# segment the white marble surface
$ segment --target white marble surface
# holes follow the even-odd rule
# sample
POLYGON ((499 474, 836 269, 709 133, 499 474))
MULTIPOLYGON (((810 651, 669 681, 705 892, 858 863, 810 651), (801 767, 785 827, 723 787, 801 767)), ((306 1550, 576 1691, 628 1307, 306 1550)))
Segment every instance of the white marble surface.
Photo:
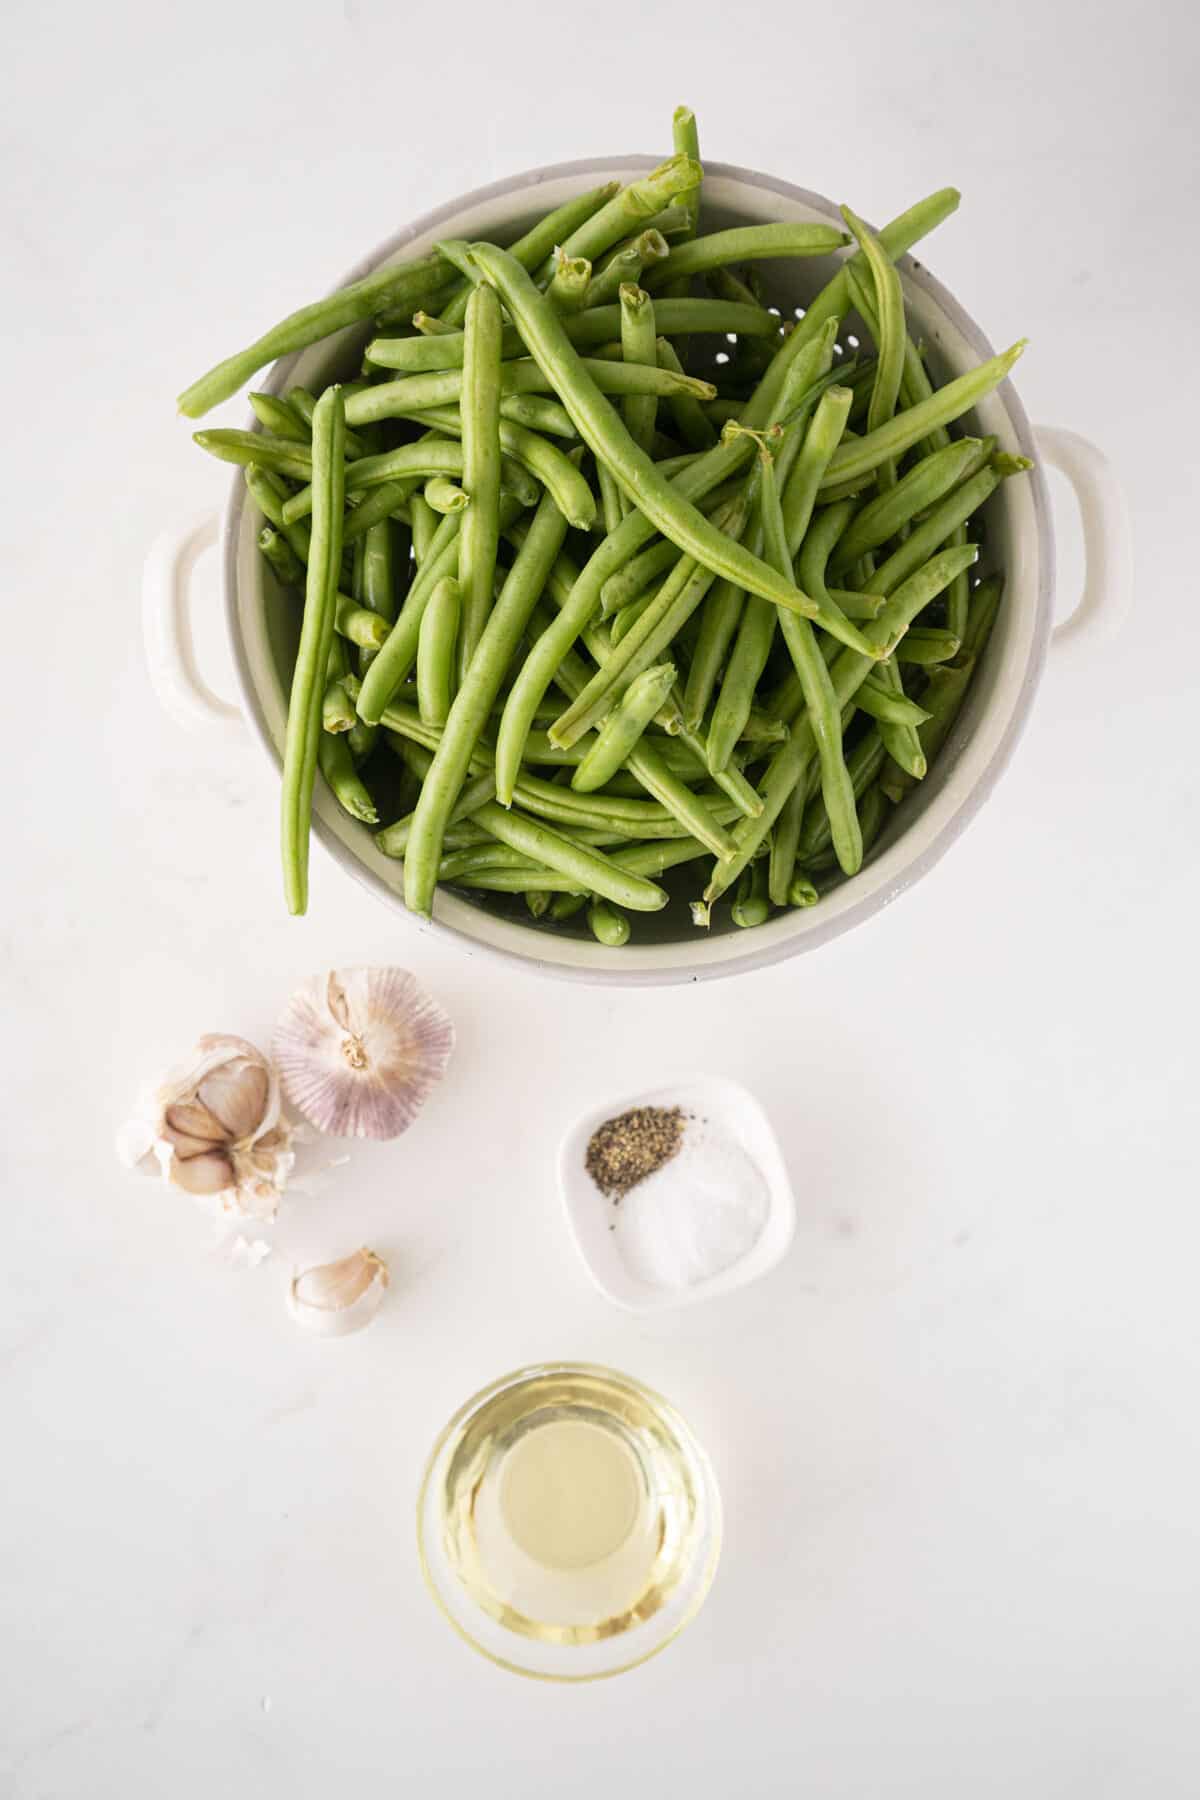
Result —
MULTIPOLYGON (((434 12, 374 4, 29 8, 10 19, 4 60, 6 780, 3 1408, 0 1792, 15 1799, 322 1795, 364 1782, 415 1794, 920 1796, 922 1800, 1182 1800, 1200 1785, 1195 1689, 1200 1469, 1196 1143, 1197 671, 1194 129, 1197 29, 1192 8, 936 0, 917 15, 867 0, 831 9, 667 3, 636 12, 474 3, 434 12), (921 887, 867 927, 791 967, 702 989, 616 994, 542 985, 430 941, 316 859, 310 917, 290 923, 277 896, 274 779, 243 745, 180 734, 157 711, 141 666, 137 593, 142 555, 163 524, 222 498, 225 475, 194 452, 170 402, 182 383, 417 211, 487 179, 553 158, 660 145, 677 99, 695 104, 710 154, 787 175, 881 218, 947 180, 967 197, 928 259, 998 342, 1031 334, 1019 385, 1033 417, 1076 427, 1109 449, 1130 488, 1137 531, 1136 616, 1116 643, 1053 659, 1017 762, 967 838, 921 887), (411 1514, 422 1456, 449 1409, 505 1367, 557 1354, 614 1361, 667 1390, 710 1445, 729 1508, 725 1559, 705 1614, 667 1656, 592 1691, 526 1686, 471 1655, 433 1613, 416 1568, 411 1514), (410 964, 457 1018, 461 1041, 451 1076, 407 1141, 355 1154, 325 1195, 294 1202, 264 1269, 234 1274, 212 1255, 204 1217, 116 1168, 109 1141, 139 1079, 198 1030, 226 1027, 263 1040, 294 979, 325 964, 375 959, 410 964), (796 1245, 773 1277, 718 1304, 640 1320, 609 1308, 575 1262, 552 1192, 557 1134, 607 1079, 620 1091, 702 1068, 750 1083, 779 1123, 800 1199, 796 1245), (366 1240, 393 1260, 395 1293, 368 1335, 336 1345, 301 1338, 280 1300, 289 1256, 366 1240)), ((215 681, 225 676, 217 626, 202 635, 215 681)), ((1062 579, 1079 578, 1068 521, 1062 579)))

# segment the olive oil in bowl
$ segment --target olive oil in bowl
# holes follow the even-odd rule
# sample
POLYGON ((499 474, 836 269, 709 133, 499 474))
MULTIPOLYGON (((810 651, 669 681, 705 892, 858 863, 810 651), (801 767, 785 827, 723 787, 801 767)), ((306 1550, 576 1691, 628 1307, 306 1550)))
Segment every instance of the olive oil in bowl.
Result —
POLYGON ((699 1608, 715 1570, 720 1538, 720 1501, 707 1458, 670 1403, 626 1376, 593 1366, 561 1364, 525 1369, 501 1380, 461 1408, 436 1445, 421 1493, 418 1525, 423 1566, 433 1592, 452 1623, 482 1652, 517 1672, 557 1679, 586 1679, 617 1673, 661 1649, 699 1608))

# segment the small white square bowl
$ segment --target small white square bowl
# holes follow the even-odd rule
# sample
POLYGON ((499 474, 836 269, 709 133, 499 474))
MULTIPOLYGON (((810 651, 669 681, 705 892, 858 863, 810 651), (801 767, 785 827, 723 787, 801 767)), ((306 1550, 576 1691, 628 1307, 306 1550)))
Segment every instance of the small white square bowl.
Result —
POLYGON ((618 1098, 585 1112, 563 1138, 559 1159, 559 1184, 568 1228, 581 1259, 597 1289, 618 1307, 637 1312, 668 1310, 738 1289, 774 1268, 789 1248, 795 1229, 795 1198, 776 1134, 762 1105, 744 1086, 726 1077, 700 1075, 688 1077, 653 1090, 618 1098), (747 1253, 712 1278, 680 1287, 658 1286, 640 1278, 624 1265, 611 1226, 612 1201, 602 1194, 585 1168, 585 1154, 592 1134, 603 1122, 633 1108, 675 1106, 721 1124, 758 1166, 768 1189, 768 1213, 760 1236, 747 1253))

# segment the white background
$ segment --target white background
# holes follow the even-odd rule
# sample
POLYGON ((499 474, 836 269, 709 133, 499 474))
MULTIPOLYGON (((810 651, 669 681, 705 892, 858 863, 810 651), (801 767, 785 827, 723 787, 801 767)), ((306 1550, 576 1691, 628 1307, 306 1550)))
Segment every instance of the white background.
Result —
MULTIPOLYGON (((356 1782, 415 1795, 704 1794, 1183 1800, 1200 1787, 1196 1087, 1197 738, 1196 25, 1190 5, 1027 4, 649 6, 145 5, 27 7, 9 19, 3 71, 5 634, 4 919, 3 1630, 0 1634, 0 1790, 6 1797, 324 1795, 356 1782), (960 184, 965 205, 922 253, 997 344, 1030 334, 1018 386, 1032 416, 1093 436, 1126 480, 1138 533, 1135 614, 1115 642, 1053 657, 1016 762, 964 842, 901 904, 812 957, 728 984, 630 994, 548 985, 441 945, 360 892, 317 851, 308 919, 288 921, 278 893, 275 780, 257 750, 178 731, 155 710, 139 651, 139 567, 160 528, 223 499, 227 475, 192 449, 172 396, 207 364, 310 296, 409 217, 489 179, 567 156, 664 149, 676 102, 694 104, 709 155, 774 172, 884 219, 938 184, 960 184), (728 1506, 726 1555, 706 1611, 669 1653, 622 1681, 574 1691, 518 1682, 469 1653, 426 1600, 413 1554, 413 1494, 430 1439, 461 1398, 509 1366, 558 1354, 615 1362, 670 1393, 711 1448, 728 1506), (408 964, 455 1016, 461 1040, 449 1077, 407 1140, 366 1150, 281 1220, 278 1253, 257 1273, 228 1270, 190 1203, 117 1169, 110 1141, 139 1081, 206 1028, 266 1039, 292 983, 317 967, 370 960, 408 964), (796 1247, 776 1275, 734 1299, 647 1323, 619 1316, 591 1291, 562 1230, 552 1178, 557 1136, 585 1103, 695 1068, 748 1081, 778 1121, 800 1200, 796 1247), (370 1333, 334 1346, 301 1337, 280 1298, 290 1257, 364 1242, 389 1256, 396 1285, 370 1333)), ((1080 572, 1065 492, 1058 486, 1065 607, 1080 572)), ((201 635, 214 681, 228 680, 218 622, 201 635)))

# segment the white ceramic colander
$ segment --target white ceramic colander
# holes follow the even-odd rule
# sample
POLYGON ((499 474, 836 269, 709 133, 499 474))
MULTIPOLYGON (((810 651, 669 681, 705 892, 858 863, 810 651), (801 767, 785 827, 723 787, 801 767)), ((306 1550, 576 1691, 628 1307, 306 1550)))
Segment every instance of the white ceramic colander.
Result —
MULTIPOLYGON (((376 851, 370 830, 347 817, 318 783, 314 834, 344 868, 402 914, 413 930, 431 929, 546 973, 597 982, 655 984, 734 973, 815 948, 880 910, 934 865, 973 818, 1008 762, 1030 710, 1052 632, 1055 550, 1048 495, 1039 467, 1028 476, 1003 483, 984 511, 986 542, 980 570, 1003 569, 1006 592, 991 641, 962 713, 930 773, 893 816, 866 866, 809 909, 783 912, 753 931, 717 924, 709 933, 695 930, 683 905, 636 918, 632 942, 619 950, 598 945, 586 932, 538 925, 498 896, 494 905, 440 889, 428 927, 404 911, 401 865, 376 851)), ((186 605, 194 561, 216 536, 216 519, 207 518, 161 538, 148 559, 143 592, 149 670, 163 705, 185 725, 248 726, 278 765, 282 750, 287 689, 297 630, 295 602, 281 590, 255 544, 257 524, 239 470, 233 478, 221 532, 226 615, 241 691, 240 708, 218 699, 199 677, 191 654, 186 605)), ((1123 498, 1103 455, 1070 431, 1032 429, 1010 381, 970 414, 971 429, 997 435, 1001 447, 1062 469, 1079 498, 1086 552, 1086 588, 1073 614, 1053 631, 1055 644, 1109 627, 1123 610, 1130 586, 1128 530, 1123 498)), ((633 157, 555 165, 482 188, 404 229, 344 277, 352 282, 389 260, 423 254, 443 235, 509 241, 580 188, 646 171, 654 159, 633 157)), ((730 166, 705 163, 704 228, 775 221, 841 221, 832 202, 768 176, 730 166)), ((925 346, 935 380, 947 380, 994 354, 983 333, 921 264, 907 256, 900 265, 911 328, 925 346)), ((260 385, 276 393, 298 383, 314 387, 357 368, 365 327, 279 362, 260 385)), ((830 258, 759 264, 771 303, 789 317, 825 284, 836 265, 830 258)), ((844 343, 861 332, 853 315, 846 321, 844 343)))

